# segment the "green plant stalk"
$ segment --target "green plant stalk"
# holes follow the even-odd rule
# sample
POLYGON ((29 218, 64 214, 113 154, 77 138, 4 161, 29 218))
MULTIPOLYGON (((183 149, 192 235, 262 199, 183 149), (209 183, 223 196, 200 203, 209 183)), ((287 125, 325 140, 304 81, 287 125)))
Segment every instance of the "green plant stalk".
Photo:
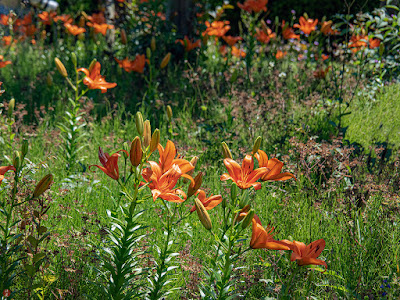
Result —
POLYGON ((298 273, 301 268, 301 266, 297 265, 295 269, 292 273, 289 279, 285 289, 284 290, 284 295, 283 293, 282 298, 288 296, 289 291, 291 286, 292 286, 293 280, 294 279, 296 274, 298 273))

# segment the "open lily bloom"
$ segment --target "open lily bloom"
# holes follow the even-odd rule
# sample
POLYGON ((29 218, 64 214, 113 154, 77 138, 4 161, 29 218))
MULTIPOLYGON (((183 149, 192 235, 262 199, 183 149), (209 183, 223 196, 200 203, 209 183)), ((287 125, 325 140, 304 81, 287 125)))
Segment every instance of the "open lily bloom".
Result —
POLYGON ((202 47, 201 46, 201 42, 202 41, 198 40, 192 42, 186 35, 182 41, 182 39, 178 39, 177 38, 176 43, 180 43, 185 49, 185 52, 189 52, 196 48, 202 47))
POLYGON ((252 220, 252 237, 250 243, 250 247, 254 249, 259 249, 282 250, 290 250, 290 248, 286 241, 282 241, 274 240, 273 235, 274 237, 274 227, 268 226, 265 228, 263 227, 259 218, 256 214, 252 220))
POLYGON ((149 183, 149 187, 152 193, 154 202, 158 197, 167 201, 178 203, 184 202, 187 198, 185 193, 179 189, 175 189, 175 186, 178 180, 182 175, 180 168, 175 164, 171 166, 167 172, 163 173, 161 168, 156 162, 149 161, 150 167, 143 170, 142 175, 145 181, 149 183))
POLYGON ((243 189, 247 189, 253 186, 257 190, 261 188, 261 182, 256 182, 267 172, 267 168, 263 167, 254 170, 254 161, 252 155, 246 155, 242 163, 242 168, 238 163, 232 159, 228 158, 224 159, 224 163, 229 173, 230 174, 224 173, 220 178, 221 181, 229 180, 230 179, 236 183, 239 188, 243 189))
POLYGON ((194 169, 194 166, 188 161, 184 159, 179 158, 175 158, 177 154, 176 147, 172 141, 168 140, 165 148, 165 150, 161 144, 158 145, 158 149, 160 157, 158 166, 159 165, 163 173, 169 170, 173 164, 178 166, 182 173, 182 177, 184 177, 194 182, 192 177, 186 174, 194 169))
MULTIPOLYGON (((199 190, 197 194, 197 197, 201 202, 206 210, 210 210, 215 207, 222 202, 222 196, 220 195, 213 195, 207 198, 205 193, 203 190, 199 190)), ((191 213, 195 211, 196 210, 196 206, 194 205, 191 209, 190 211, 191 213)))
POLYGON ((267 12, 267 8, 266 6, 268 2, 268 0, 247 0, 242 4, 238 2, 237 1, 237 6, 243 10, 244 10, 250 13, 253 12, 257 13, 261 11, 267 12))
POLYGON ((15 172, 16 170, 14 166, 0 166, 0 184, 1 184, 4 178, 5 173, 11 170, 15 172))
POLYGON ((97 167, 110 177, 115 180, 119 180, 119 174, 118 159, 120 156, 119 152, 123 151, 128 155, 129 155, 127 151, 123 150, 121 150, 111 155, 111 156, 107 153, 105 153, 99 146, 99 150, 98 154, 100 162, 103 166, 97 165, 93 165, 89 166, 89 169, 94 166, 97 167))
POLYGON ((313 242, 306 246, 304 243, 296 241, 291 242, 287 241, 291 244, 289 249, 293 250, 291 257, 291 261, 297 261, 297 264, 301 266, 306 265, 322 265, 328 268, 326 262, 316 258, 321 254, 325 247, 325 243, 324 239, 320 239, 313 242))
POLYGON ((306 20, 302 15, 299 19, 299 23, 301 24, 294 24, 293 28, 298 28, 305 34, 309 34, 314 31, 316 30, 316 26, 318 23, 318 19, 312 20, 314 19, 308 19, 306 20))
POLYGON ((268 158, 267 154, 263 151, 258 149, 258 153, 255 154, 256 159, 258 160, 260 168, 261 167, 266 167, 267 171, 261 178, 262 181, 284 181, 295 177, 294 175, 288 172, 282 173, 281 174, 281 170, 284 164, 282 162, 275 158, 269 159, 268 158))
POLYGON ((96 62, 92 70, 89 73, 89 70, 85 68, 80 68, 76 71, 81 72, 82 72, 87 76, 83 79, 83 83, 88 86, 89 89, 100 89, 102 93, 105 93, 109 88, 113 88, 118 85, 116 84, 118 83, 110 83, 106 82, 105 77, 101 75, 100 74, 101 64, 98 62, 96 62))

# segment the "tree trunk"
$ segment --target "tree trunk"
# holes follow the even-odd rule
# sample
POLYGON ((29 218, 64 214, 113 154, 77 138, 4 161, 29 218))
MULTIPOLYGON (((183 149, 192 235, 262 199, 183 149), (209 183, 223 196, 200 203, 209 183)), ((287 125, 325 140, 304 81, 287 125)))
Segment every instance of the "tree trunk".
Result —
POLYGON ((167 15, 166 14, 167 19, 173 23, 177 28, 177 32, 179 36, 188 36, 192 33, 194 14, 193 4, 193 0, 168 0, 167 15))

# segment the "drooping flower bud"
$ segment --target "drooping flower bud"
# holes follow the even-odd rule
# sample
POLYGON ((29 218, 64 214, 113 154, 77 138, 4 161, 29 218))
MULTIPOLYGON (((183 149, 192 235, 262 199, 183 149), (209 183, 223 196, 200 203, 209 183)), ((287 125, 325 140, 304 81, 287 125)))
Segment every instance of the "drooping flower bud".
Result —
POLYGON ((145 148, 149 147, 151 140, 151 127, 149 119, 144 122, 143 139, 143 144, 145 148))
POLYGON ((252 155, 255 155, 258 151, 261 145, 262 139, 262 137, 260 136, 258 136, 255 141, 253 147, 252 151, 252 155))
POLYGON ((203 173, 201 172, 200 171, 194 179, 194 184, 192 181, 190 184, 188 188, 187 196, 188 198, 195 194, 199 188, 200 188, 202 183, 203 173))
POLYGON ((36 198, 43 194, 50 186, 53 181, 53 175, 51 174, 47 174, 49 175, 44 176, 40 182, 37 185, 33 193, 33 198, 36 198))
POLYGON ((167 114, 168 120, 170 123, 172 120, 173 115, 171 106, 169 105, 168 104, 166 110, 167 114))
POLYGON ((163 69, 167 66, 171 58, 171 54, 170 52, 166 54, 162 61, 160 65, 160 68, 163 69))
POLYGON ((140 136, 143 136, 144 129, 144 125, 143 118, 141 112, 138 111, 135 116, 135 122, 137 131, 140 136))
POLYGON ((204 227, 208 230, 211 230, 212 226, 211 220, 207 211, 201 201, 197 198, 195 200, 196 213, 197 212, 199 219, 204 227))
POLYGON ((68 75, 67 71, 65 67, 59 58, 56 57, 55 60, 56 67, 60 74, 64 77, 68 77, 68 75))
POLYGON ((232 159, 232 155, 228 146, 225 142, 222 142, 222 146, 223 154, 224 158, 228 158, 232 159))
POLYGON ((150 147, 150 153, 153 153, 157 148, 160 141, 160 132, 158 128, 153 132, 152 138, 151 136, 150 147))
POLYGON ((130 153, 130 160, 133 166, 136 167, 141 163, 143 152, 140 139, 137 135, 132 142, 131 144, 130 153))

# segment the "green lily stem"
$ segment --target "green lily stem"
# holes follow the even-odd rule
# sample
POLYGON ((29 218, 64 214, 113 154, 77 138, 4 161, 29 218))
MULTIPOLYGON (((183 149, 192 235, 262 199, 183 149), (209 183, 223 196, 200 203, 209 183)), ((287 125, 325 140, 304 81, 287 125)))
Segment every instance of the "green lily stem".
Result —
POLYGON ((284 292, 284 297, 288 295, 290 288, 292 285, 293 280, 295 276, 299 271, 301 268, 298 264, 295 269, 293 271, 289 279, 284 292))

